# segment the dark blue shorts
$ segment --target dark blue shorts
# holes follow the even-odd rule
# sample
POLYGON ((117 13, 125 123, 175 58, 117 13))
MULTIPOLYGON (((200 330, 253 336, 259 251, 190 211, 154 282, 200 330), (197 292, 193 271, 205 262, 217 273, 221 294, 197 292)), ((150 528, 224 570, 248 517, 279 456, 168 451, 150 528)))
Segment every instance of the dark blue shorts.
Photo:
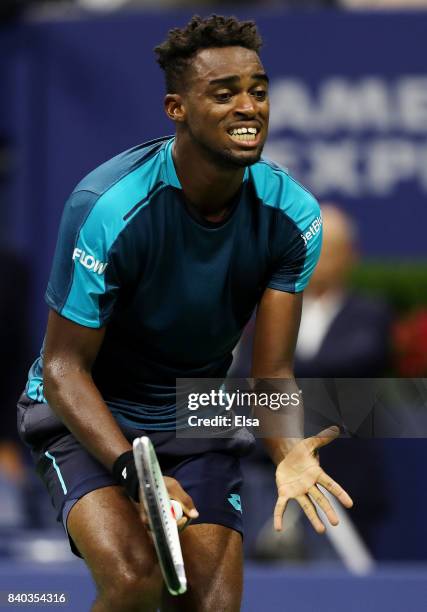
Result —
MULTIPOLYGON (((177 439, 175 431, 148 432, 140 429, 132 429, 119 425, 130 443, 137 436, 148 435, 153 442, 163 474, 175 478, 192 498, 200 516, 191 522, 219 524, 243 533, 242 512, 240 496, 242 481, 240 458, 252 450, 254 442, 250 434, 234 439, 215 438, 205 439, 177 439)), ((96 489, 117 484, 110 472, 91 455, 83 447, 56 416, 47 404, 36 403, 24 394, 18 402, 18 431, 24 443, 30 447, 37 471, 47 488, 59 522, 63 522, 66 532, 68 515, 75 502, 86 494, 96 489)), ((72 552, 79 554, 70 537, 72 552)))

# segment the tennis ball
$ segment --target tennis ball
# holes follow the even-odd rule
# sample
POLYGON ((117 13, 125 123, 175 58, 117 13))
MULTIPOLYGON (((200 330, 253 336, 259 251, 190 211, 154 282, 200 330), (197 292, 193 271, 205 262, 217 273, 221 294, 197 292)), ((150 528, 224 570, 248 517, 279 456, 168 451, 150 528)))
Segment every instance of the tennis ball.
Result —
POLYGON ((172 516, 176 519, 174 520, 178 521, 182 518, 183 514, 183 512, 181 504, 177 501, 173 499, 170 500, 171 504, 171 506, 172 516))

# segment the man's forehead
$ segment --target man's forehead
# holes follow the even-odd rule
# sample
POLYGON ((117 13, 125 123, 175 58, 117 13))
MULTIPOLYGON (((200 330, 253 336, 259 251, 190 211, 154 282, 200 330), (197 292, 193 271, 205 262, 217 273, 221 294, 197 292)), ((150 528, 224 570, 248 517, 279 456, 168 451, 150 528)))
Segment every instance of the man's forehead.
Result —
POLYGON ((194 57, 192 63, 191 80, 198 80, 209 81, 223 77, 225 78, 231 75, 236 75, 242 78, 264 71, 261 61, 258 55, 255 51, 242 47, 234 46, 219 48, 208 48, 200 50, 194 57))

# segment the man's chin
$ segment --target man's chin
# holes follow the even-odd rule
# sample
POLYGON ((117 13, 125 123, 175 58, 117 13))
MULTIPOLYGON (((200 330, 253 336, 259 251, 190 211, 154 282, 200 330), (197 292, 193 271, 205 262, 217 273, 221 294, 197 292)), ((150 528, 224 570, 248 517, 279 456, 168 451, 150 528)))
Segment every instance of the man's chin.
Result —
POLYGON ((243 151, 241 152, 227 151, 217 156, 223 161, 223 163, 229 167, 235 167, 237 168, 246 167, 258 162, 261 157, 262 152, 262 148, 258 148, 257 150, 253 151, 243 151))

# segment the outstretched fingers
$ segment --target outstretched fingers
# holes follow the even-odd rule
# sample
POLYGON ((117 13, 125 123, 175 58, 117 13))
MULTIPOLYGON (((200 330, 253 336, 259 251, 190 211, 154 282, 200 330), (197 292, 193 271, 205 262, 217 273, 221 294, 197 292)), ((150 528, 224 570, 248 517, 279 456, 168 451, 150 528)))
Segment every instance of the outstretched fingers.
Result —
POLYGON ((282 531, 283 517, 288 502, 288 498, 284 496, 279 496, 275 506, 274 513, 274 529, 277 531, 282 531))
POLYGON ((346 491, 335 481, 329 476, 324 472, 322 471, 318 478, 317 483, 321 485, 339 500, 341 504, 347 508, 351 508, 353 505, 353 501, 346 491))
POLYGON ((338 525, 339 519, 333 507, 330 502, 325 495, 321 492, 317 486, 312 486, 308 492, 311 499, 319 506, 326 516, 330 524, 334 526, 338 525))
POLYGON ((307 495, 303 495, 296 498, 296 502, 297 501, 301 507, 317 533, 322 534, 326 531, 326 527, 321 520, 318 515, 314 505, 310 499, 307 495))

